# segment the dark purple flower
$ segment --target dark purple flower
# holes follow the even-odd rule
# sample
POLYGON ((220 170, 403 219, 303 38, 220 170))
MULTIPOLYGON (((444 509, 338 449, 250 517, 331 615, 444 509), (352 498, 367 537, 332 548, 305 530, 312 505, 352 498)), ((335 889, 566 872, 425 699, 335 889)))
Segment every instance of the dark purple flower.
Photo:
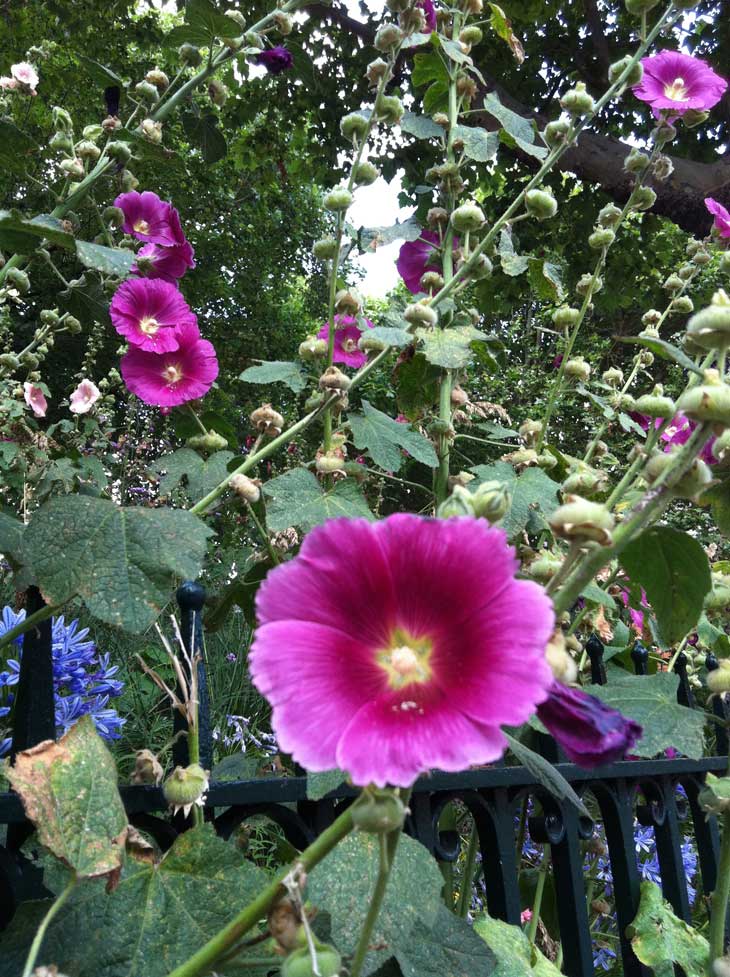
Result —
POLYGON ((641 736, 643 727, 579 688, 568 686, 556 681, 551 687, 547 700, 537 707, 538 718, 556 740, 571 761, 583 767, 592 768, 621 759, 631 749, 641 736))
POLYGON ((417 6, 424 12, 426 20, 426 27, 429 32, 435 31, 437 27, 436 12, 436 8, 433 0, 419 0, 417 6))
POLYGON ((283 46, 277 46, 270 49, 259 52, 255 57, 255 62, 260 65, 263 65, 270 74, 278 74, 290 68, 293 63, 293 57, 290 51, 283 46))
POLYGON ((437 234, 433 231, 423 230, 418 240, 405 242, 400 249, 396 267, 407 288, 414 294, 422 290, 420 284, 421 278, 426 271, 433 271, 441 273, 442 269, 434 249, 438 247, 440 242, 437 234))

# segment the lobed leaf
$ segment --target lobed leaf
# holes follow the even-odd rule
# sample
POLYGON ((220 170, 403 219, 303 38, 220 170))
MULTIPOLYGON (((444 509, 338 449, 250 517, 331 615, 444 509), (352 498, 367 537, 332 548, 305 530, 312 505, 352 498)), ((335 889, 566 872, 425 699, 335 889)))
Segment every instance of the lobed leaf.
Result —
POLYGON ((434 469, 438 464, 438 458, 432 443, 417 431, 412 430, 409 424, 400 423, 375 408, 368 401, 362 400, 363 414, 348 413, 348 422, 356 447, 369 452, 375 464, 387 471, 396 471, 402 466, 404 450, 418 461, 434 469))
POLYGON ((281 381, 295 393, 299 393, 305 388, 307 380, 300 363, 286 361, 268 361, 248 368, 239 375, 239 380, 249 383, 258 384, 267 384, 281 381))
POLYGON ((262 489, 267 499, 267 525, 271 531, 276 532, 295 526, 307 531, 331 518, 343 516, 372 518, 372 514, 362 494, 351 479, 337 482, 330 491, 325 491, 315 476, 305 468, 295 468, 265 483, 262 489))

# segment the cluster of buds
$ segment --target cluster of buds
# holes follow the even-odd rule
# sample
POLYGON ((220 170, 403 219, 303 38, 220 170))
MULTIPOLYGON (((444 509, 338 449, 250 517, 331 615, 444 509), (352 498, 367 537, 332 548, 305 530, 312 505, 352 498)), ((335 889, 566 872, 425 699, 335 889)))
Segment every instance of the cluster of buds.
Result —
POLYGON ((272 438, 281 434, 284 424, 283 416, 274 409, 270 403, 266 403, 257 408, 250 414, 249 419, 255 430, 266 437, 272 438))
POLYGON ((487 519, 491 523, 495 523, 502 519, 509 510, 511 503, 511 495, 506 484, 492 480, 481 484, 473 492, 461 484, 455 484, 451 495, 439 506, 437 514, 440 518, 449 518, 459 516, 468 516, 487 519))

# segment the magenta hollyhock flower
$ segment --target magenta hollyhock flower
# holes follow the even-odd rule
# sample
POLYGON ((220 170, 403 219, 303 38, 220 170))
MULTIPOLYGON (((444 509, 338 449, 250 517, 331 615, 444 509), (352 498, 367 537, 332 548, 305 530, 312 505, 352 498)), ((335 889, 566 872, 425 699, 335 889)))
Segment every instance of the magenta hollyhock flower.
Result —
POLYGON ((655 118, 664 112, 674 116, 681 115, 689 109, 701 111, 708 110, 718 103, 727 89, 727 81, 715 73, 705 61, 675 51, 662 51, 641 61, 644 71, 642 81, 632 89, 637 97, 651 105, 655 118))
POLYGON ((425 271, 433 271, 441 273, 442 269, 434 248, 439 246, 440 242, 438 235, 434 231, 423 230, 419 239, 405 242, 400 249, 396 267, 407 288, 414 294, 422 291, 420 281, 425 271))
MULTIPOLYGON (((630 618, 635 629, 640 636, 643 634, 644 624, 644 614, 642 610, 638 610, 629 606, 629 593, 623 589, 620 594, 620 598, 625 606, 628 610, 630 618)), ((641 588, 640 604, 642 608, 646 609, 650 608, 644 589, 641 588)))
POLYGON ((48 404, 43 392, 41 388, 26 380, 23 385, 24 398, 25 402, 31 409, 35 417, 45 417, 47 412, 48 404))
POLYGON ((208 392, 218 374, 218 363, 214 347, 210 342, 201 338, 196 324, 188 322, 179 328, 177 332, 179 347, 173 351, 158 353, 132 346, 122 358, 120 366, 123 379, 128 389, 147 404, 168 408, 202 397, 208 392))
POLYGON ((171 204, 160 199, 158 195, 150 191, 138 192, 134 190, 118 195, 113 204, 124 212, 125 219, 121 229, 126 233, 130 234, 140 240, 165 246, 183 245, 185 241, 177 212, 171 204))
POLYGON ((109 308, 113 325, 118 333, 126 338, 128 342, 145 350, 160 353, 178 349, 177 331, 181 327, 191 324, 196 327, 197 320, 184 298, 175 286, 163 279, 129 279, 121 284, 114 294, 109 308))
POLYGON ((579 688, 565 685, 554 680, 547 699, 537 706, 537 716, 555 739, 571 761, 586 768, 596 767, 623 758, 639 739, 643 727, 579 688))
POLYGON ((293 63, 293 57, 290 51, 284 46, 278 46, 259 52, 254 59, 257 64, 264 66, 269 73, 274 74, 278 74, 290 68, 293 63))
POLYGON ((70 412, 77 414, 84 414, 88 413, 101 396, 99 388, 89 379, 83 379, 70 396, 70 412))
POLYGON ((427 31, 431 32, 435 31, 437 27, 436 8, 433 0, 419 0, 416 6, 423 10, 426 18, 426 25, 427 31))
POLYGON ((151 263, 151 267, 141 271, 136 262, 131 268, 132 273, 152 279, 160 279, 174 284, 179 279, 183 277, 188 270, 195 267, 194 251, 189 242, 185 240, 184 244, 166 247, 151 243, 146 244, 138 251, 138 256, 148 259, 151 263))
MULTIPOLYGON (((342 364, 358 369, 367 363, 367 354, 358 348, 358 342, 362 333, 354 316, 338 315, 335 318, 335 340, 333 362, 342 364)), ((318 333, 318 338, 327 340, 329 335, 329 326, 326 322, 318 333)), ((374 325, 369 319, 363 319, 367 329, 374 329, 374 325)))
POLYGON ((553 678, 544 654, 555 621, 550 601, 538 584, 514 578, 519 565, 503 531, 475 518, 427 519, 411 514, 396 514, 375 523, 364 519, 334 519, 311 531, 296 557, 270 572, 255 598, 259 624, 249 658, 253 682, 273 706, 273 728, 281 747, 310 771, 344 769, 356 785, 407 786, 432 768, 454 771, 500 759, 507 745, 499 726, 522 724, 546 697, 553 678))
MULTIPOLYGON (((666 444, 664 451, 669 452, 676 446, 685 444, 697 426, 697 422, 691 420, 682 414, 677 414, 660 437, 666 444)), ((711 451, 716 437, 712 436, 703 447, 699 457, 709 465, 715 464, 717 460, 711 451)), ((648 430, 651 424, 651 419, 646 415, 631 411, 631 417, 639 423, 644 430, 648 430)), ((662 419, 655 419, 654 424, 658 429, 663 423, 662 419)))
POLYGON ((714 217, 714 226, 717 230, 721 238, 730 238, 730 212, 721 204, 712 198, 705 198, 705 204, 708 210, 714 217))

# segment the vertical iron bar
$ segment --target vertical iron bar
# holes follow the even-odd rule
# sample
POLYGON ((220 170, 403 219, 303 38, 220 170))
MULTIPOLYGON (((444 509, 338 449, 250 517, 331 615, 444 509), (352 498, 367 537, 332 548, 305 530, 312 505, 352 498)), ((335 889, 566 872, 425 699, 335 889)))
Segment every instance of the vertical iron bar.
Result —
POLYGON ((580 844, 578 813, 570 803, 562 806, 561 817, 563 827, 562 838, 556 843, 551 843, 551 851, 555 885, 557 909, 563 955, 564 973, 570 977, 583 977, 593 973, 593 961, 592 942, 587 907, 587 899, 584 881, 584 859, 580 844))
POLYGON ((478 833, 486 886, 487 905, 490 915, 516 925, 520 925, 521 903, 518 881, 518 869, 515 850, 515 830, 512 806, 506 789, 499 788, 486 792, 479 792, 479 796, 486 803, 478 806, 474 805, 470 807, 478 833))
POLYGON ((694 696, 691 690, 687 670, 688 658, 684 652, 680 652, 676 659, 673 670, 679 676, 679 682, 677 692, 677 699, 678 703, 690 708, 694 708, 695 704, 694 696))
MULTIPOLYGON (((55 711, 52 654, 52 619, 46 619, 24 634, 20 667, 13 718, 13 739, 12 756, 45 740, 55 739, 55 711)), ((45 603, 37 587, 33 586, 27 590, 27 616, 43 608, 45 603)))
POLYGON ((654 830, 664 898, 670 902, 676 915, 689 923, 691 914, 681 850, 682 839, 677 812, 674 782, 670 777, 661 778, 658 817, 654 818, 654 830))

